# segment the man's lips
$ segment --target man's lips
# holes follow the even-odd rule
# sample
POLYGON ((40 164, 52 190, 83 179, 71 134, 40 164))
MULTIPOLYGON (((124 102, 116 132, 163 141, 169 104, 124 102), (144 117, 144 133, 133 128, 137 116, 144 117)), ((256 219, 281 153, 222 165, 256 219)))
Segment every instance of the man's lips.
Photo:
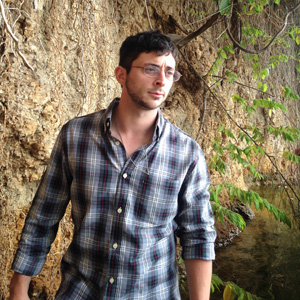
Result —
POLYGON ((160 91, 150 91, 147 93, 151 94, 151 95, 156 97, 159 98, 163 96, 164 96, 164 92, 160 91))

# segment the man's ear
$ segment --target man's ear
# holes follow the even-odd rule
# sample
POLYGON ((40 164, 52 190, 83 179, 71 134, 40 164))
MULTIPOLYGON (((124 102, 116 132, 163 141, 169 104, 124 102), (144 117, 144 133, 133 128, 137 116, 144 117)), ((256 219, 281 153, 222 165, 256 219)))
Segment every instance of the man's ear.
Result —
POLYGON ((115 76, 118 82, 123 86, 125 84, 126 80, 127 72, 125 68, 120 66, 118 66, 115 70, 115 76))

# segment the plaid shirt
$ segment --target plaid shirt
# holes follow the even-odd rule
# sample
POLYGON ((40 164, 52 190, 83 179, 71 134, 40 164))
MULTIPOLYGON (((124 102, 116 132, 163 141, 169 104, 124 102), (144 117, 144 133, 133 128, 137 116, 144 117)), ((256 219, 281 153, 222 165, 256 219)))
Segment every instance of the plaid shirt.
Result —
POLYGON ((121 142, 112 137, 110 133, 112 110, 119 100, 115 99, 108 109, 69 121, 61 130, 52 153, 49 165, 36 194, 24 228, 18 250, 12 268, 19 273, 32 276, 40 272, 44 264, 46 256, 55 237, 59 223, 71 198, 72 216, 75 226, 73 240, 62 261, 62 283, 55 299, 167 299, 180 299, 176 262, 176 247, 175 230, 183 248, 182 259, 197 259, 210 260, 214 259, 214 247, 215 233, 213 216, 209 201, 209 178, 203 153, 197 143, 186 134, 166 120, 159 110, 156 129, 151 143, 139 149, 127 161, 125 150, 121 142))

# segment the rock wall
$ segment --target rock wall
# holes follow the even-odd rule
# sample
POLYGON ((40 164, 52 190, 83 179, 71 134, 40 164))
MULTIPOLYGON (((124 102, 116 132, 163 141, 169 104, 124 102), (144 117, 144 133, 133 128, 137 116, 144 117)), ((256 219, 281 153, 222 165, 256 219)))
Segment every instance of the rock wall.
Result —
MULTIPOLYGON (((188 32, 194 31, 201 25, 199 13, 190 13, 191 8, 196 12, 204 12, 208 17, 216 11, 215 3, 210 0, 200 1, 160 0, 148 1, 147 12, 144 0, 96 0, 35 0, 5 0, 4 2, 7 20, 19 41, 19 48, 33 68, 33 72, 24 65, 10 36, 4 28, 4 18, 0 18, 0 181, 1 200, 0 209, 1 217, 0 230, 1 234, 0 249, 1 270, 0 298, 6 299, 8 295, 8 285, 11 275, 10 266, 20 237, 20 233, 33 196, 46 166, 56 137, 62 125, 71 118, 104 108, 116 96, 120 95, 120 88, 114 78, 114 69, 118 63, 118 49, 126 36, 152 28, 159 29, 165 33, 184 34, 169 19, 170 15, 188 32)), ((182 80, 174 85, 170 95, 163 108, 165 116, 197 140, 209 159, 213 153, 212 142, 221 123, 225 123, 234 131, 234 126, 228 119, 214 98, 208 97, 206 110, 203 109, 203 83, 191 70, 184 58, 188 59, 201 76, 206 75, 214 61, 218 48, 223 42, 219 38, 224 29, 219 23, 182 49, 183 54, 178 67, 183 76, 182 80), (200 120, 205 111, 205 119, 202 130, 200 120)), ((34 279, 32 293, 37 299, 46 295, 52 299, 59 284, 59 262, 72 236, 72 224, 68 213, 62 221, 61 229, 48 257, 47 262, 41 274, 34 279)), ((240 124, 246 124, 247 120, 231 99, 233 93, 240 93, 246 97, 254 96, 255 90, 224 82, 214 87, 222 102, 240 124)), ((243 64, 241 56, 229 57, 225 65, 218 69, 221 77, 226 66, 240 75, 239 81, 249 82, 249 73, 247 64, 243 64)), ((226 171, 225 180, 232 181, 238 186, 245 188, 245 178, 249 175, 237 164, 230 164, 226 171)), ((294 73, 282 70, 270 77, 276 91, 277 83, 284 75, 289 86, 297 84, 294 73)), ((282 115, 271 118, 262 110, 257 119, 257 124, 282 123, 282 115)), ((284 145, 268 140, 268 150, 273 153, 282 151, 284 145)), ((263 160, 260 164, 260 171, 264 173, 272 173, 272 166, 263 160)), ((218 174, 212 171, 211 177, 214 184, 224 181, 218 174)), ((299 128, 298 106, 293 109, 294 115, 290 119, 297 120, 299 128)))

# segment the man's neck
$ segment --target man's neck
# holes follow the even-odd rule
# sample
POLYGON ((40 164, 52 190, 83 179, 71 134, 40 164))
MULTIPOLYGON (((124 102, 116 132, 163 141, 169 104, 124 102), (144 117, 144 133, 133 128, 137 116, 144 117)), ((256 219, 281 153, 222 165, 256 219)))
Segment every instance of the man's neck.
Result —
POLYGON ((116 120, 118 124, 120 130, 124 133, 144 134, 148 132, 155 125, 157 117, 158 111, 157 109, 150 110, 138 108, 134 105, 129 105, 121 100, 119 104, 116 108, 113 113, 116 120))
POLYGON ((158 112, 157 109, 153 110, 149 110, 135 109, 126 105, 126 103, 121 100, 118 106, 113 111, 111 132, 114 137, 120 140, 123 144, 126 150, 127 158, 128 158, 137 150, 144 145, 148 144, 152 139, 156 123, 157 116, 158 112))

